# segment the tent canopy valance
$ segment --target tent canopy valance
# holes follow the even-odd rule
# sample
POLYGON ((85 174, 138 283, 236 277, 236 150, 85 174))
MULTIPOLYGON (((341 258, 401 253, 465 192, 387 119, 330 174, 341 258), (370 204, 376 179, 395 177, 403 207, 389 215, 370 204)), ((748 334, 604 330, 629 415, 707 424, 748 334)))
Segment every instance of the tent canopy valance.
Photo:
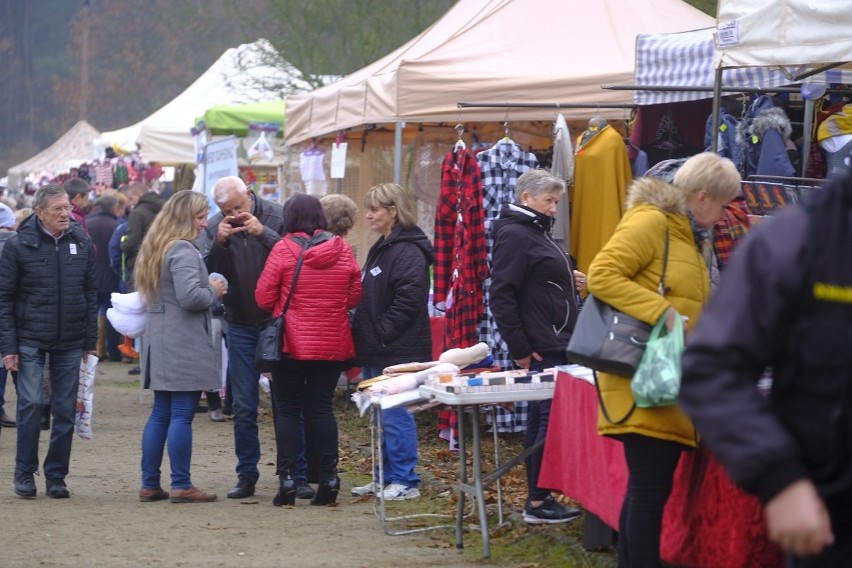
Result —
MULTIPOLYGON (((606 104, 631 103, 633 94, 601 90, 601 84, 630 82, 633 78, 635 37, 641 33, 662 33, 713 26, 713 18, 679 0, 646 0, 640 3, 628 0, 459 0, 445 15, 423 33, 384 58, 332 84, 307 94, 288 96, 285 141, 289 144, 351 128, 402 120, 426 122, 495 121, 512 120, 553 120, 553 109, 539 109, 457 108, 460 101, 553 103, 558 102, 601 103, 601 116, 620 119, 624 111, 605 108, 606 104)), ((565 118, 589 118, 587 109, 564 109, 565 118)))
POLYGON ((250 123, 264 123, 277 125, 279 129, 277 136, 281 137, 284 118, 285 104, 284 100, 277 100, 237 105, 219 105, 207 109, 204 114, 196 119, 196 127, 202 124, 212 135, 232 135, 246 138, 250 123))

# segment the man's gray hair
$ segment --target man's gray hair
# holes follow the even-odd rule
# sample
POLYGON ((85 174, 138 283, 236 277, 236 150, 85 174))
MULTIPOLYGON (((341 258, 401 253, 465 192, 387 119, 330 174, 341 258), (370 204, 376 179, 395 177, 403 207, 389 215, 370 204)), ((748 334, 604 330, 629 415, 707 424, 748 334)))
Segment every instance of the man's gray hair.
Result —
POLYGON ((247 187, 241 178, 234 176, 228 176, 222 178, 217 181, 213 188, 213 193, 214 201, 218 204, 226 203, 228 200, 232 191, 235 191, 241 194, 246 194, 247 187))
POLYGON ((33 201, 33 207, 43 209, 47 208, 49 201, 55 197, 68 196, 64 188, 54 184, 46 184, 38 189, 35 194, 33 201))

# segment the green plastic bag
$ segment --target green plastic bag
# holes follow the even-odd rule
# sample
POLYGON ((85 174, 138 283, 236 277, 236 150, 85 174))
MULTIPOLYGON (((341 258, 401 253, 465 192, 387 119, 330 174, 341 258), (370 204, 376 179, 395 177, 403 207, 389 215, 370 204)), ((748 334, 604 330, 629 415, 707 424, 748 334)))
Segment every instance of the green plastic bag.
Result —
POLYGON ((649 408, 674 404, 678 400, 681 378, 681 359, 684 348, 684 336, 682 319, 678 314, 675 318, 674 329, 669 330, 665 327, 665 313, 654 326, 649 337, 643 357, 631 382, 631 389, 637 406, 641 408, 649 408))

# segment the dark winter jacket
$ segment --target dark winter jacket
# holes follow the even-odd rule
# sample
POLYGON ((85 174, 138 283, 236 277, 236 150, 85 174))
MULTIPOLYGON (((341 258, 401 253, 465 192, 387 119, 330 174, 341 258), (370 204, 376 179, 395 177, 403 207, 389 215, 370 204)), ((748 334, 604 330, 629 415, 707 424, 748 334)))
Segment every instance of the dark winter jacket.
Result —
POLYGON ((216 245, 215 240, 219 225, 223 218, 222 212, 218 213, 211 219, 207 229, 207 236, 210 246, 205 258, 208 271, 223 274, 229 283, 228 292, 223 298, 226 311, 226 318, 229 322, 241 325, 252 325, 262 323, 270 318, 270 314, 256 305, 255 298, 255 289, 269 254, 284 232, 283 206, 277 203, 252 197, 254 203, 252 213, 264 227, 264 233, 258 238, 246 232, 236 233, 224 246, 216 245))
POLYGON ((358 361, 361 366, 383 368, 390 365, 411 362, 430 361, 432 357, 432 345, 428 311, 429 275, 428 270, 434 259, 431 243, 419 227, 404 229, 398 224, 387 238, 381 237, 370 249, 362 273, 362 298, 353 320, 353 333, 358 361))
POLYGON ((121 249, 126 256, 127 269, 131 271, 145 235, 162 207, 165 201, 161 196, 154 192, 148 192, 141 196, 128 217, 126 239, 121 242, 121 249))
POLYGON ((36 216, 32 215, 21 224, 16 235, 7 241, 0 259, 0 351, 3 355, 18 354, 20 345, 45 349, 74 349, 95 350, 97 333, 97 291, 95 281, 95 262, 92 241, 80 225, 72 220, 70 228, 57 242, 42 229, 36 216))
POLYGON ((852 264, 849 260, 849 243, 852 238, 852 177, 846 179, 845 195, 824 189, 813 193, 812 205, 817 211, 812 220, 803 206, 790 206, 758 225, 735 251, 722 280, 696 328, 691 332, 684 359, 680 404, 693 419, 709 449, 718 457, 736 482, 766 503, 795 481, 809 477, 823 496, 852 493, 852 284, 852 264), (761 394, 756 385, 768 365, 774 371, 771 394, 761 394))
POLYGON ((119 291, 119 276, 110 266, 109 249, 110 238, 118 225, 117 217, 110 212, 98 211, 89 215, 86 219, 87 228, 95 249, 96 279, 98 294, 110 293, 119 291))
POLYGON ((563 353, 572 334, 578 313, 576 294, 573 282, 573 268, 568 257, 549 235, 553 219, 521 205, 510 204, 502 210, 499 219, 493 224, 494 238, 489 304, 501 335, 505 341, 513 359, 521 359, 533 353, 563 353))

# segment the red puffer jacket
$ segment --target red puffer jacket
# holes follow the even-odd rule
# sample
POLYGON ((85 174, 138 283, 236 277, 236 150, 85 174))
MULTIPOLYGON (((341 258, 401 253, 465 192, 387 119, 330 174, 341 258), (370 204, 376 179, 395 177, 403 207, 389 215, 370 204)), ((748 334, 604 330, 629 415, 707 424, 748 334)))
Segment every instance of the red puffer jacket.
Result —
MULTIPOLYGON (((286 316, 286 353, 289 358, 300 360, 342 361, 353 359, 355 352, 347 311, 357 306, 361 297, 361 273, 349 244, 338 236, 306 249, 303 262, 286 316)), ((309 238, 304 232, 287 235, 272 248, 256 287, 255 298, 259 307, 276 315, 280 313, 289 294, 298 257, 302 250, 301 244, 291 237, 309 238)))

